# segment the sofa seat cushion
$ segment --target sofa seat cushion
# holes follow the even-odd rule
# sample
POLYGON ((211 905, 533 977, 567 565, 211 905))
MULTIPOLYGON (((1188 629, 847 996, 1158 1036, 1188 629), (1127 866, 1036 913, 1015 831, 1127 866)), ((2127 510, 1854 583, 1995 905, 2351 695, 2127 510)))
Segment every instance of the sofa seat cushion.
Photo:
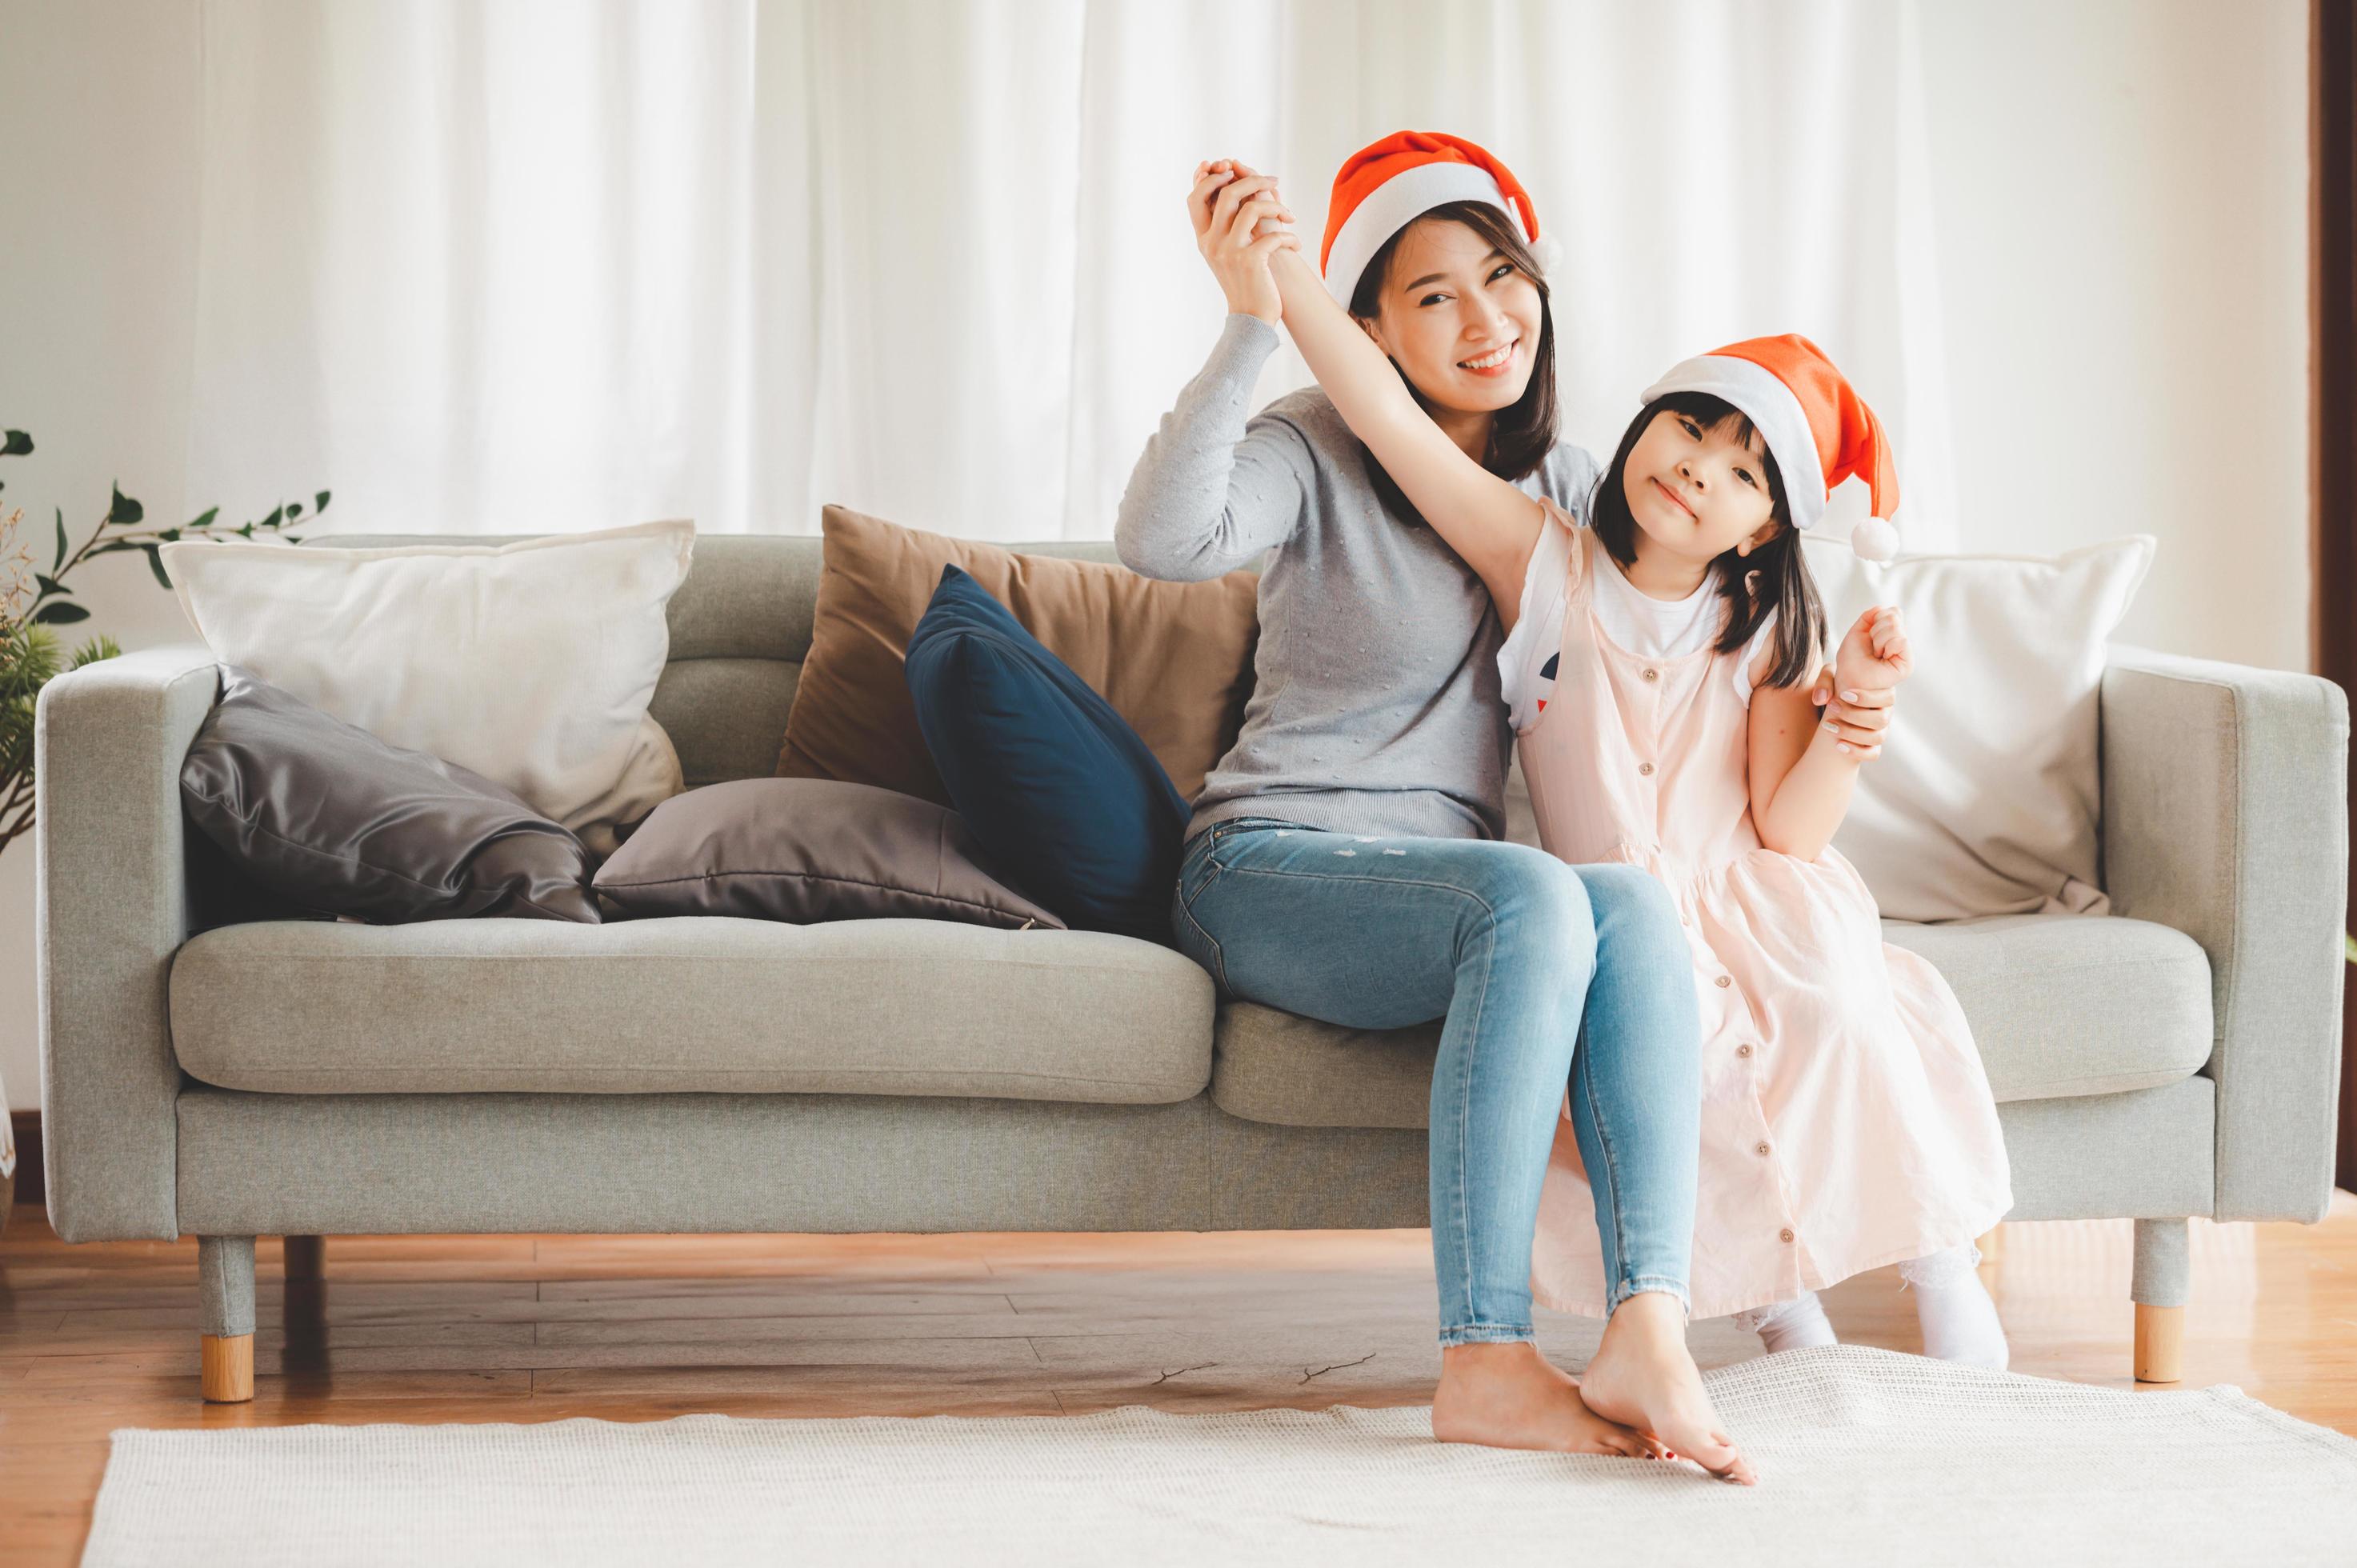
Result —
POLYGON ((170 1026, 179 1066, 201 1081, 231 1089, 296 1093, 490 1091, 636 1092, 701 1091, 956 1096, 1110 1103, 1173 1103, 1200 1094, 1209 1078, 1214 991, 1206 973, 1180 954, 1144 941, 1102 933, 1000 930, 931 920, 873 919, 801 926, 727 917, 678 917, 587 925, 500 918, 392 926, 276 920, 218 928, 188 940, 174 957, 169 982, 170 1026))
MULTIPOLYGON (((1885 921, 1886 940, 1930 959, 1958 994, 1998 1102, 2111 1093, 2178 1082, 2196 1073, 2209 1058, 2212 1038, 2211 977, 2205 953, 2190 938, 2165 925, 2112 917, 2035 913, 1933 926, 1885 921)), ((1345 1029, 1247 1003, 1222 1006, 1216 1036, 1211 1094, 1222 1110, 1246 1119, 1291 1126, 1425 1127, 1439 1022, 1387 1031, 1345 1029)))

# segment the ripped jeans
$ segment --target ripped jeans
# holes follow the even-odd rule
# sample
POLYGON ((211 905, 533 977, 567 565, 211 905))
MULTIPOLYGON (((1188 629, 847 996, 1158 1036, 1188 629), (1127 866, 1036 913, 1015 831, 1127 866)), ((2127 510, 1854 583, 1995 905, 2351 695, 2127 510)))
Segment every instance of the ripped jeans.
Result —
POLYGON ((1699 1026, 1687 946, 1667 891, 1638 867, 1568 865, 1535 848, 1494 841, 1362 838, 1254 817, 1215 822, 1188 843, 1172 914, 1179 949, 1209 971, 1223 993, 1353 1028, 1387 1029, 1445 1016, 1429 1101, 1429 1194, 1442 1345, 1533 1338, 1530 1263, 1542 1186, 1566 1086, 1576 1137, 1592 1187, 1612 1308, 1638 1291, 1663 1290, 1687 1302, 1697 1170, 1699 1026))

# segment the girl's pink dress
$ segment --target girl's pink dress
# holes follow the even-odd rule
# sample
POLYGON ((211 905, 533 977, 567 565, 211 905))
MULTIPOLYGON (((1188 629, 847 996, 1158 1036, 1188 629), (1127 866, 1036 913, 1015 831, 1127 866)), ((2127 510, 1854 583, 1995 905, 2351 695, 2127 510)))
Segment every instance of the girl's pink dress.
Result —
MULTIPOLYGON (((1569 864, 1631 863, 1666 883, 1685 925, 1700 1005, 1702 1118, 1691 1315, 1713 1317, 1789 1299, 1866 1270, 1955 1247, 1988 1230, 2012 1208, 2009 1168, 1991 1091, 1964 1015, 1948 985, 1925 959, 1883 941, 1876 903, 1854 867, 1830 846, 1812 863, 1760 847, 1748 792, 1748 714, 1729 662, 1743 657, 1709 649, 1664 660, 1629 654, 1605 637, 1591 608, 1592 573, 1613 569, 1589 532, 1555 511, 1549 525, 1572 527, 1563 638, 1552 698, 1518 743, 1544 849, 1569 864)), ((1532 1282, 1536 1300, 1552 1309, 1606 1316, 1608 1293, 1586 1175, 1568 1119, 1560 1120, 1542 1198, 1532 1282)))

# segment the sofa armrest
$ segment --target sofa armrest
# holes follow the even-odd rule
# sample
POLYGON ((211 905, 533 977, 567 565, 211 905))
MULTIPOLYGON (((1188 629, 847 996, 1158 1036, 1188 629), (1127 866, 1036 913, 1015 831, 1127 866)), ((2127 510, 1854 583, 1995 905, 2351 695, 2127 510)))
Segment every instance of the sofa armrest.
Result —
POLYGON ((2194 937, 2212 967, 2215 1041, 2205 1072, 2216 1082, 2215 1218, 2222 1219, 2321 1219, 2332 1191, 2349 856, 2347 801, 2350 720, 2345 693, 2326 679, 2115 647, 2101 689, 2104 878, 2115 913, 2165 924, 2194 937))
POLYGON ((219 694, 219 668, 203 646, 176 646, 125 654, 59 675, 41 690, 36 712, 36 959, 47 1201, 53 1227, 67 1240, 177 1237, 175 1104, 181 1078, 168 1036, 167 981, 172 956, 189 929, 178 773, 190 743, 219 694))

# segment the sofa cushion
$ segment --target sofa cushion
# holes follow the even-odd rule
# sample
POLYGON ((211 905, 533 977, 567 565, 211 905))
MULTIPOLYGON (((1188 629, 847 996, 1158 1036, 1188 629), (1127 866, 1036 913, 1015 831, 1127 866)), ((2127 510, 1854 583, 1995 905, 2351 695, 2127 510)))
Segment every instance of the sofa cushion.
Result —
POLYGON ((823 513, 824 555, 810 641, 774 769, 780 777, 836 779, 887 788, 946 805, 952 801, 924 745, 900 668, 909 639, 949 564, 964 571, 1135 728, 1183 794, 1190 795, 1235 739, 1254 682, 1257 578, 1243 570, 1196 584, 1149 580, 1117 564, 1051 558, 899 526, 831 505, 823 513))
POLYGON ((221 693, 182 759, 179 780, 183 809, 200 839, 217 845, 253 883, 311 909, 382 923, 496 916, 597 922, 588 853, 577 836, 480 774, 421 751, 396 746, 231 665, 222 671, 221 693))
POLYGON ((802 926, 716 916, 582 925, 502 918, 399 926, 284 921, 222 927, 190 939, 174 957, 168 988, 172 1040, 180 1066, 199 1080, 231 1089, 298 1093, 491 1091, 647 1092, 708 1091, 961 1096, 1114 1103, 1176 1102, 1201 1092, 1209 1078, 1213 993, 1208 976, 1181 955, 1151 944, 1102 933, 997 930, 945 921, 875 919, 802 926))
POLYGON ((994 867, 1074 928, 1168 942, 1170 904, 1189 807, 1153 753, 1120 714, 969 576, 952 564, 909 642, 905 672, 922 735, 958 812, 994 867))
MULTIPOLYGON (((1953 989, 1972 1027, 1996 1099, 2000 1102, 2110 1093, 2169 1084, 2191 1076, 2209 1059, 2212 1038, 2210 969, 2201 947, 2180 931, 2154 923, 2111 917, 2034 914, 1932 926, 1884 921, 1887 940, 1930 958, 1953 989)), ((1216 1036, 1211 1093, 1222 1110, 1253 1121, 1303 1126, 1424 1127, 1440 1025, 1433 1023, 1389 1031, 1343 1029, 1245 1002, 1222 1006, 1216 1036)))
POLYGON ((694 545, 694 524, 684 520, 534 537, 504 545, 418 539, 395 547, 328 549, 215 540, 165 542, 158 554, 189 620, 217 656, 393 744, 442 757, 491 779, 577 834, 595 855, 611 853, 621 832, 682 788, 682 768, 671 741, 648 709, 668 656, 667 603, 687 575, 694 545))
POLYGON ((1003 885, 978 864, 981 853, 957 813, 913 797, 838 780, 770 779, 730 779, 686 791, 662 804, 596 873, 595 891, 630 916, 732 916, 809 924, 848 918, 951 919, 1005 929, 1066 929, 1056 915, 1003 885))

